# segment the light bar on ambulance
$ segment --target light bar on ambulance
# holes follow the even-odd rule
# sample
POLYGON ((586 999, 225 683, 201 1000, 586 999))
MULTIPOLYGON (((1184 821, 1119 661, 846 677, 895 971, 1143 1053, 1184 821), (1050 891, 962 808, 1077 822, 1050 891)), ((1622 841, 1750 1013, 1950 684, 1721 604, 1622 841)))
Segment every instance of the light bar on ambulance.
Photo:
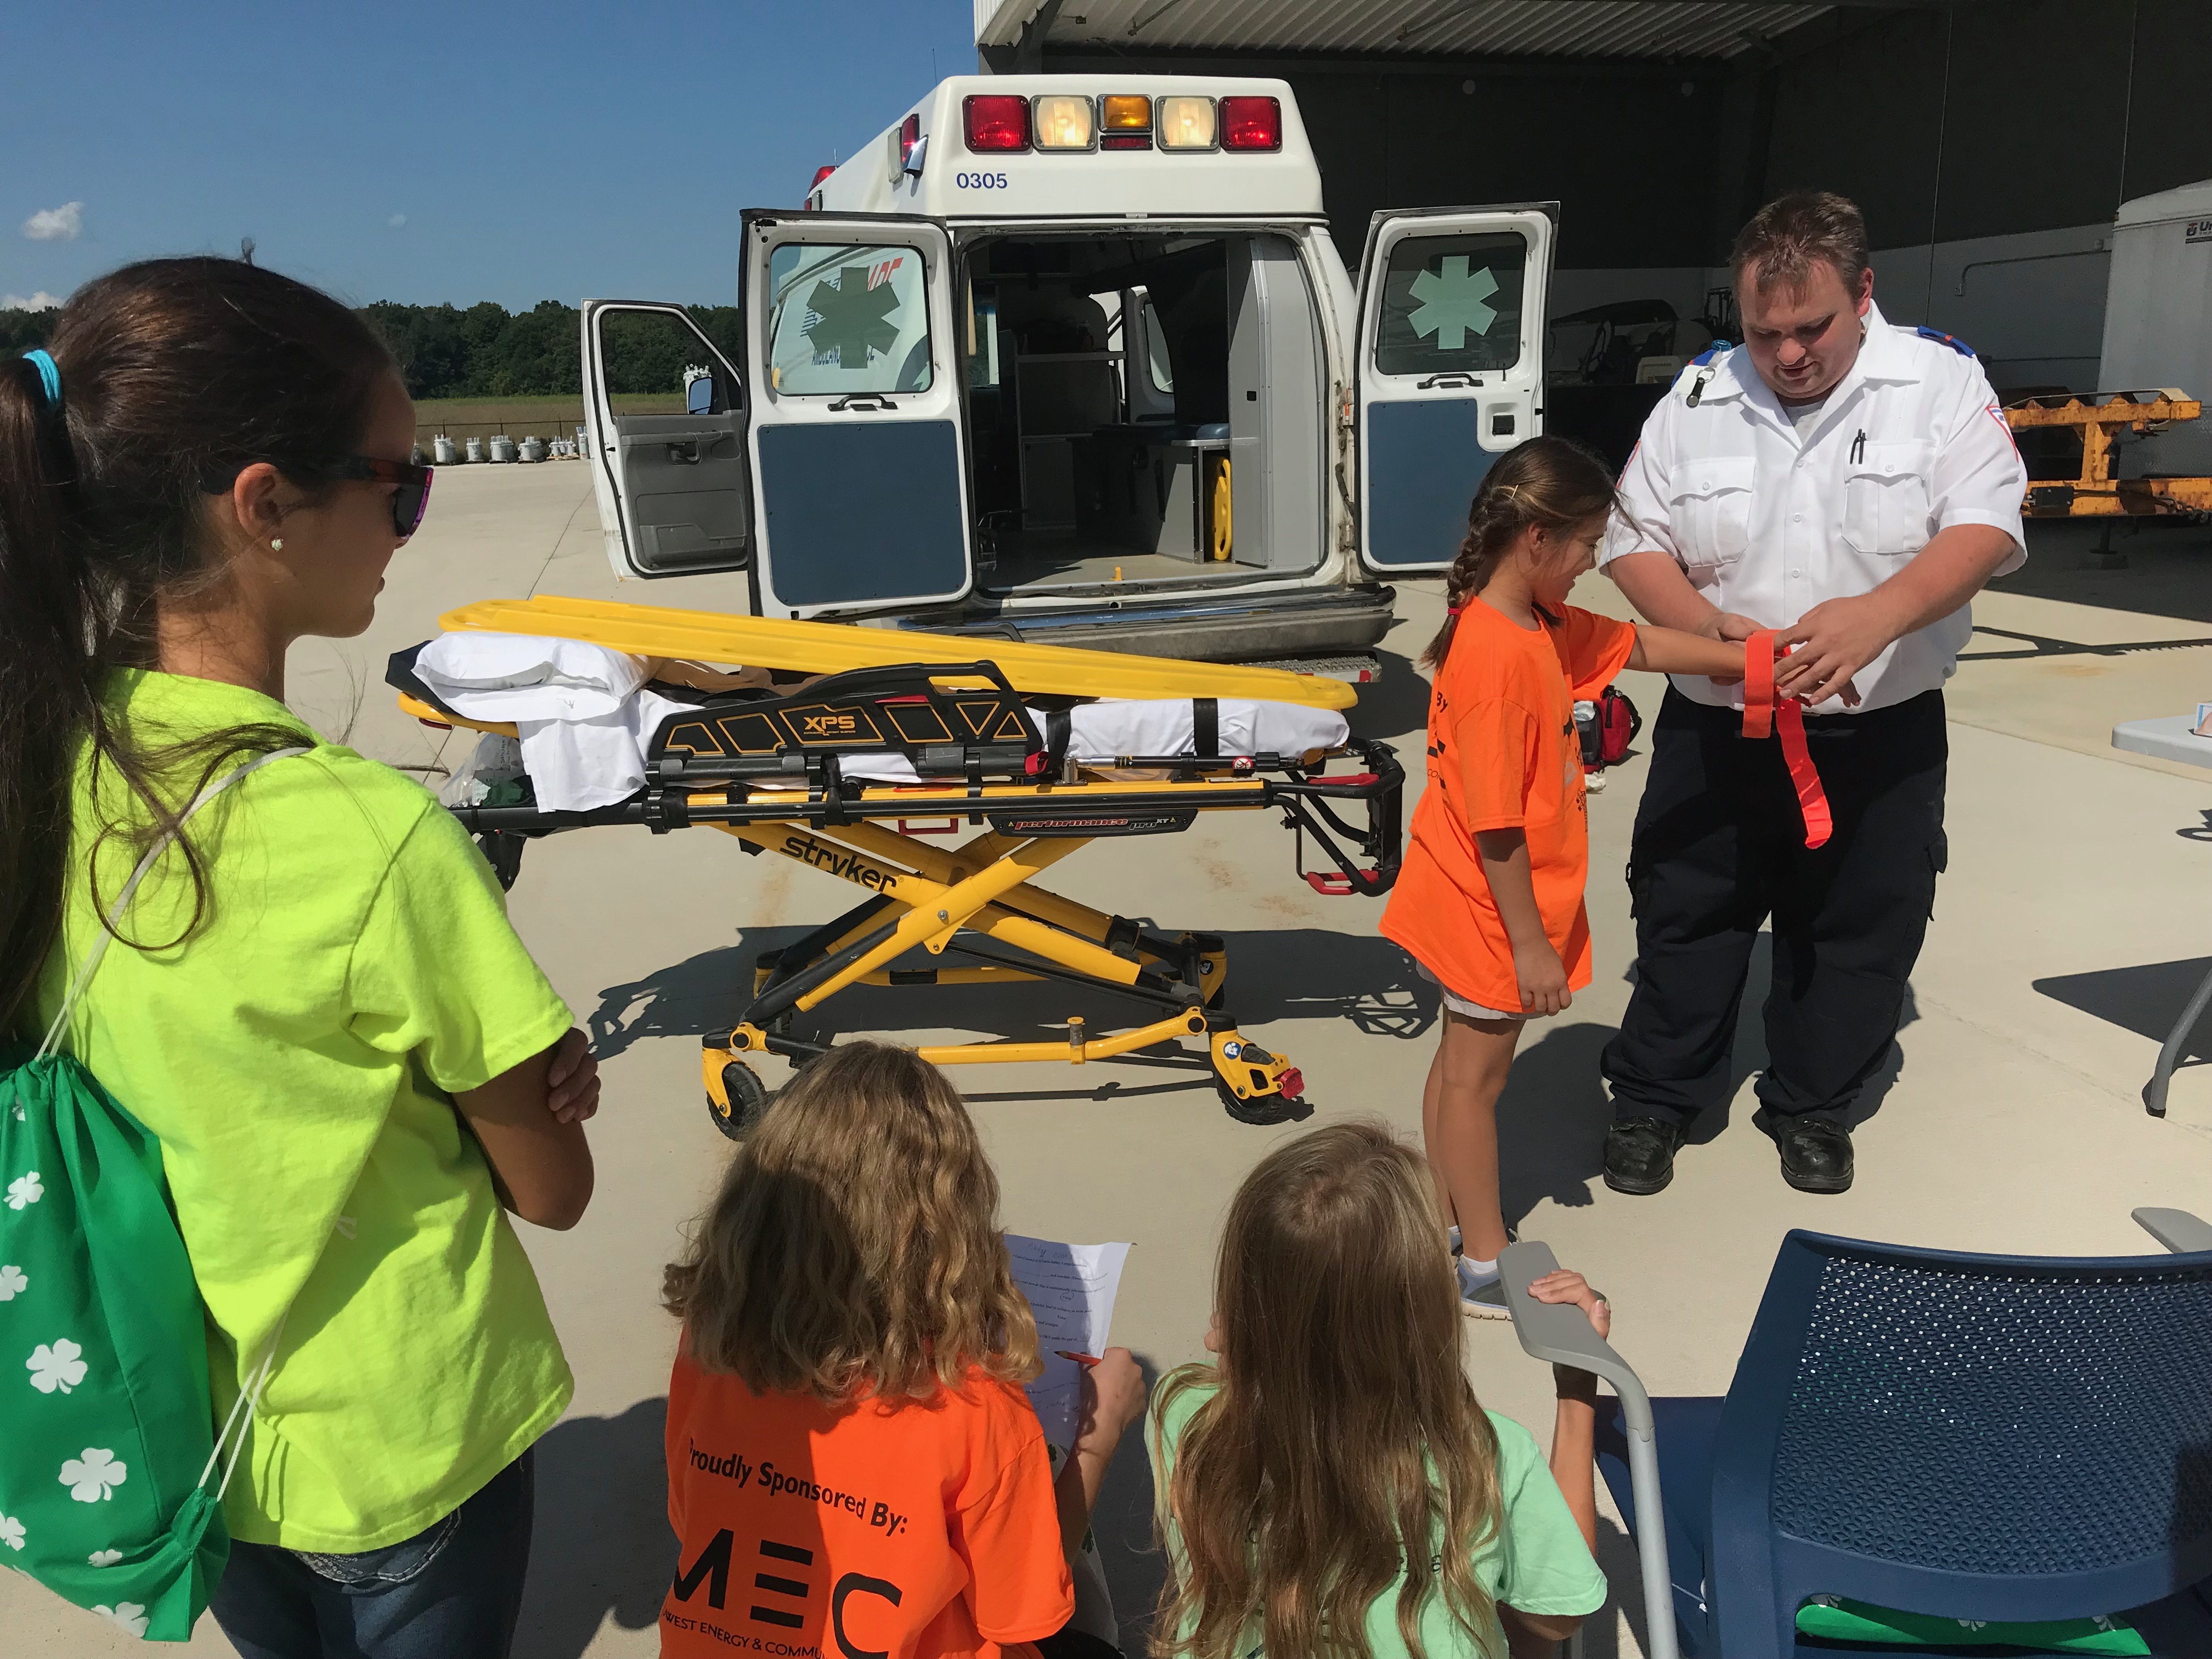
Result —
POLYGON ((1283 145, 1281 101, 1273 95, 1235 94, 1216 100, 1203 95, 1106 94, 1093 100, 1085 95, 1054 94, 1029 98, 1016 94, 972 94, 963 100, 963 127, 968 150, 976 153, 1028 151, 1066 152, 1158 149, 1167 151, 1279 152, 1283 145))

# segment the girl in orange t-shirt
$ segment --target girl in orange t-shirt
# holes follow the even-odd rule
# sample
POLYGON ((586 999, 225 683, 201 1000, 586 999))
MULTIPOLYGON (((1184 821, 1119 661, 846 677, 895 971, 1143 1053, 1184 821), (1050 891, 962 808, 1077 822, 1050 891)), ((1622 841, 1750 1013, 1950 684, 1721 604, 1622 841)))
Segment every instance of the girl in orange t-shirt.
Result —
POLYGON ((1588 860, 1587 812, 1573 702, 1595 697, 1623 667, 1729 677, 1741 673, 1744 647, 1673 629, 1626 624, 1565 604, 1575 579, 1590 568, 1615 498, 1611 479, 1594 455, 1562 438, 1537 437, 1510 451, 1487 474, 1470 507, 1468 532, 1447 579, 1448 619, 1422 659, 1435 673, 1428 726, 1427 782, 1380 931, 1408 951, 1443 994, 1443 1032, 1423 1095, 1424 1139, 1468 1312, 1506 1317, 1495 1261, 1507 1237, 1498 1198, 1495 1109, 1524 1021, 1564 1011, 1591 976, 1584 896, 1588 860))
POLYGON ((837 1046, 781 1094, 738 1152, 684 1259, 667 1269, 665 1303, 684 1323, 670 1386, 665 1434, 670 1520, 680 1544, 676 1574, 659 1613, 663 1655, 866 1653, 879 1659, 1086 1659, 1114 1651, 1099 1635, 1076 1628, 1072 1572, 1108 1462, 1145 1403, 1142 1375, 1122 1347, 1081 1369, 1080 1432, 1055 1480, 1038 1419, 1021 1385, 1039 1374, 1038 1334, 996 1224, 998 1182, 957 1091, 913 1051, 859 1041, 837 1046))

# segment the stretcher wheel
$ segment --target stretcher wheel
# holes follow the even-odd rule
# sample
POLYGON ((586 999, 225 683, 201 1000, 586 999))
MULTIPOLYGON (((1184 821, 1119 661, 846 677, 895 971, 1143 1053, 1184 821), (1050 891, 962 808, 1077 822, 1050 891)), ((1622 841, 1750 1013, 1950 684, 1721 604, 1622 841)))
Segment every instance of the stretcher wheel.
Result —
POLYGON ((710 1115, 720 1132, 733 1140, 743 1140, 757 1123, 767 1100, 767 1091, 757 1074, 742 1062, 730 1061, 722 1066, 720 1078, 727 1108, 709 1096, 710 1115))
POLYGON ((1272 1126, 1291 1121, 1298 1103, 1278 1093, 1242 1098, 1217 1074, 1214 1080, 1216 1088, 1229 1115, 1240 1122, 1257 1126, 1272 1126))

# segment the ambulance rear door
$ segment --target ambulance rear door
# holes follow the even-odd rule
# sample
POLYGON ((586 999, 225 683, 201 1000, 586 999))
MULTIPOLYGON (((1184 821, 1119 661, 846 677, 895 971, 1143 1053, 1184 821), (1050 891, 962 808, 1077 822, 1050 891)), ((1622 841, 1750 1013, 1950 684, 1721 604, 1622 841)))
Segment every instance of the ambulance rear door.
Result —
POLYGON ((800 617, 907 607, 960 599, 972 588, 973 566, 960 357, 954 326, 951 242, 942 222, 921 216, 750 211, 744 215, 741 272, 758 610, 765 617, 800 617))
POLYGON ((740 568, 749 561, 750 486, 743 445, 744 419, 738 373, 681 306, 659 302, 586 300, 582 308, 582 359, 586 460, 590 462, 610 562, 618 576, 658 577, 740 568))
POLYGON ((1468 505, 1483 477, 1501 454, 1541 429, 1547 288, 1552 264, 1557 204, 1377 212, 1372 220, 1360 269, 1357 351, 1359 544, 1364 568, 1380 575, 1437 573, 1449 567, 1465 533, 1468 505))

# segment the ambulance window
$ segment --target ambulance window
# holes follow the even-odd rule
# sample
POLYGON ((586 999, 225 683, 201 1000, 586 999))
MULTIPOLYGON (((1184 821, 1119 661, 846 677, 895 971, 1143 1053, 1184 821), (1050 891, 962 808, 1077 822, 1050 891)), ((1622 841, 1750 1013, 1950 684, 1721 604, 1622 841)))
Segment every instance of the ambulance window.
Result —
POLYGON ((1423 375, 1438 372, 1502 370, 1513 367, 1521 355, 1522 278, 1528 255, 1527 240, 1516 231, 1404 237, 1391 246, 1383 278, 1376 349, 1376 368, 1384 374, 1423 375))
POLYGON ((928 390, 933 380, 924 259, 920 249, 908 246, 785 244, 772 250, 769 268, 769 356, 771 386, 781 396, 842 396, 861 392, 918 392, 928 390))
POLYGON ((1156 310, 1148 295, 1144 302, 1146 342, 1150 380, 1154 388, 1162 393, 1173 393, 1174 381, 1168 343, 1156 310))
MULTIPOLYGON (((687 413, 702 398, 708 407, 701 412, 726 413, 738 406, 739 396, 685 319, 665 310, 615 308, 599 313, 599 334, 602 372, 612 412, 619 416, 687 413)), ((721 337, 724 331, 710 327, 705 330, 726 353, 735 356, 736 340, 721 337)), ((711 315, 694 313, 696 322, 712 324, 711 315)))

